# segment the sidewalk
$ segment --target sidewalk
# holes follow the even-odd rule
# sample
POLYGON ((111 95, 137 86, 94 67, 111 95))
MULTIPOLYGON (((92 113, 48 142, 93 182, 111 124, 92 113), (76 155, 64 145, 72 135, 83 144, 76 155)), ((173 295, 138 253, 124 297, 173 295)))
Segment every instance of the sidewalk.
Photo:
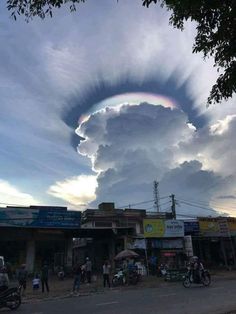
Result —
MULTIPOLYGON (((69 297, 78 296, 78 295, 72 293, 73 282, 73 278, 66 278, 61 282, 57 277, 53 277, 49 279, 49 284, 50 292, 48 293, 46 292, 42 293, 40 288, 39 291, 32 291, 32 283, 30 279, 27 283, 27 288, 24 296, 23 297, 23 302, 29 302, 37 300, 49 300, 57 298, 65 298, 69 297)), ((112 286, 111 290, 129 290, 136 289, 155 288, 169 286, 175 286, 180 284, 180 282, 167 282, 162 278, 154 276, 147 277, 143 277, 141 281, 137 285, 121 286, 114 288, 112 286)), ((103 293, 110 290, 107 288, 103 288, 103 281, 101 275, 100 277, 97 277, 97 281, 90 284, 81 284, 79 294, 81 296, 86 296, 98 293, 103 293)), ((215 271, 211 273, 212 279, 216 278, 218 280, 236 280, 236 271, 215 271)), ((11 284, 14 285, 14 283, 11 284)))

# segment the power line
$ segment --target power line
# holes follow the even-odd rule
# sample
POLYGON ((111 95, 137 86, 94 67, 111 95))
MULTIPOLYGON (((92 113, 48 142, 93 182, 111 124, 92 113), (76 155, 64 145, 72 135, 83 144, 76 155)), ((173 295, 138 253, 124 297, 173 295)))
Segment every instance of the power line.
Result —
POLYGON ((159 205, 163 206, 167 204, 171 203, 171 201, 168 201, 159 205))
MULTIPOLYGON (((202 206, 206 206, 210 207, 209 204, 209 203, 201 201, 192 200, 188 200, 180 198, 182 199, 179 200, 181 200, 193 203, 198 204, 202 206)), ((215 207, 216 206, 219 208, 225 209, 227 210, 232 209, 236 209, 236 206, 235 208, 233 207, 225 207, 220 205, 219 207, 217 203, 217 202, 213 200, 210 200, 210 204, 211 202, 215 203, 215 207)))
MULTIPOLYGON (((120 209, 129 207, 134 206, 140 205, 148 203, 154 202, 154 199, 151 200, 141 202, 137 203, 130 204, 132 203, 126 205, 118 206, 117 210, 118 209, 120 208, 120 209)), ((160 200, 170 197, 168 196, 162 196, 164 197, 160 197, 159 200, 160 200)))
POLYGON ((169 207, 165 207, 167 208, 162 209, 162 212, 167 212, 167 210, 170 210, 168 212, 171 213, 171 208, 169 207))
POLYGON ((182 203, 186 205, 194 207, 199 208, 213 212, 215 210, 210 208, 205 207, 195 204, 189 202, 183 201, 179 199, 179 203, 182 203))
MULTIPOLYGON (((197 207, 211 211, 216 209, 211 209, 209 205, 204 206, 204 203, 202 202, 191 201, 187 201, 183 199, 178 199, 181 201, 179 202, 185 203, 189 203, 186 205, 188 205, 192 206, 190 205, 191 203, 193 207, 193 204, 197 204, 196 207, 197 207)), ((214 206, 216 206, 220 209, 226 210, 228 211, 231 209, 229 208, 221 207, 217 205, 214 206)))

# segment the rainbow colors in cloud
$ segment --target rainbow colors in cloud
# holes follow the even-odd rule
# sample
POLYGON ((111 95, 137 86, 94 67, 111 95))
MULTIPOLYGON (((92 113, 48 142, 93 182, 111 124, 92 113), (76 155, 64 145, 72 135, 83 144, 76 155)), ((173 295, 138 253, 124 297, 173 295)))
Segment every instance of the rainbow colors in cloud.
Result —
POLYGON ((168 97, 158 94, 140 92, 136 92, 134 93, 126 93, 117 95, 107 98, 100 102, 96 104, 85 114, 81 116, 79 120, 79 124, 81 124, 89 119, 90 115, 91 115, 96 112, 103 110, 108 107, 114 107, 118 109, 123 105, 125 104, 134 105, 138 105, 141 103, 147 102, 147 103, 155 105, 162 105, 163 107, 172 108, 177 108, 177 105, 175 101, 169 97, 168 97))

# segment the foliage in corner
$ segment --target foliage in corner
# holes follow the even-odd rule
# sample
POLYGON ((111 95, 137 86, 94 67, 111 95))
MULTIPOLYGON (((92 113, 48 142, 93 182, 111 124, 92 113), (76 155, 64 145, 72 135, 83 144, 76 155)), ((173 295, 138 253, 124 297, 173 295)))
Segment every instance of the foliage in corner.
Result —
POLYGON ((170 24, 179 29, 184 30, 184 23, 188 20, 194 21, 196 25, 197 34, 195 38, 195 42, 193 48, 194 53, 202 52, 205 58, 211 56, 213 57, 215 62, 214 65, 220 74, 216 82, 213 86, 208 99, 208 106, 212 103, 218 103, 225 99, 231 98, 236 91, 236 0, 150 0, 143 0, 143 5, 149 7, 152 3, 157 4, 158 1, 161 6, 172 12, 170 19, 170 24))

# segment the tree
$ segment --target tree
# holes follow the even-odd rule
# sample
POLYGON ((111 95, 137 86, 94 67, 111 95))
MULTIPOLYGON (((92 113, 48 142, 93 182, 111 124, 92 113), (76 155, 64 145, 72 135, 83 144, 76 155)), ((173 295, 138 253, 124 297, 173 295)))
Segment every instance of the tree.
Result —
POLYGON ((61 8, 62 5, 69 4, 69 7, 71 11, 75 11, 76 9, 76 4, 81 3, 83 3, 87 0, 7 0, 7 9, 12 12, 11 14, 14 19, 16 20, 17 15, 23 15, 25 16, 27 21, 28 21, 35 16, 38 16, 43 19, 48 15, 52 17, 52 15, 53 9, 57 8, 61 8))
POLYGON ((236 91, 236 0, 151 0, 144 0, 142 5, 149 7, 151 3, 155 3, 160 2, 161 7, 165 7, 172 12, 170 19, 170 23, 175 27, 183 31, 185 21, 190 20, 195 22, 197 32, 193 49, 194 53, 202 52, 205 58, 213 55, 215 63, 214 65, 221 74, 219 76, 216 82, 213 86, 208 99, 208 105, 212 103, 219 103, 223 99, 229 99, 236 91))
MULTIPOLYGON (((148 7, 153 3, 155 4, 160 3, 161 7, 165 7, 172 12, 169 23, 180 30, 184 30, 184 22, 190 20, 195 22, 197 32, 193 49, 194 53, 202 52, 205 58, 211 56, 214 58, 214 65, 217 69, 219 73, 219 77, 213 86, 208 99, 208 105, 212 103, 218 103, 225 99, 231 98, 236 91, 236 0, 141 0, 144 6, 148 7)), ((52 9, 59 8, 64 4, 69 4, 72 11, 76 10, 76 4, 87 1, 85 0, 7 0, 7 7, 12 13, 12 15, 15 19, 17 14, 25 16, 27 20, 35 16, 39 16, 43 18, 47 15, 52 16, 52 9)))

